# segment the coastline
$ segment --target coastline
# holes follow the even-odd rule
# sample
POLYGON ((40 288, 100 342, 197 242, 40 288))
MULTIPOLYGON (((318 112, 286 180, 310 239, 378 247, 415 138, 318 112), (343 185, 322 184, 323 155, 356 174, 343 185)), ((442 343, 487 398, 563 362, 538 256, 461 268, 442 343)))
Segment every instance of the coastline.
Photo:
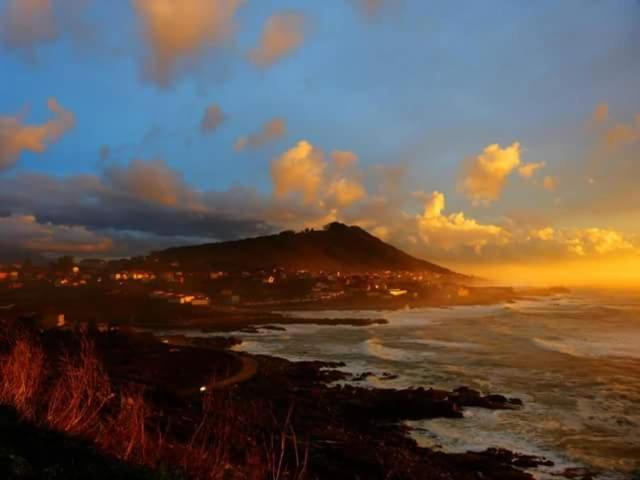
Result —
POLYGON ((388 324, 387 320, 374 315, 366 318, 354 318, 349 316, 328 318, 306 317, 300 315, 290 316, 289 312, 351 311, 374 312, 410 310, 431 308, 444 309, 460 307, 488 306, 512 303, 523 300, 532 300, 551 297, 568 293, 567 289, 558 287, 548 288, 534 288, 513 290, 509 287, 492 288, 489 295, 482 287, 478 294, 445 300, 425 299, 408 303, 402 299, 379 301, 363 298, 358 301, 352 298, 333 301, 299 302, 282 302, 270 305, 270 309, 238 307, 222 309, 212 309, 211 315, 201 315, 191 318, 183 318, 173 321, 166 319, 160 322, 148 321, 131 323, 133 326, 148 330, 199 330, 205 333, 229 333, 246 329, 258 329, 274 325, 315 325, 336 326, 345 325, 357 327, 388 324))

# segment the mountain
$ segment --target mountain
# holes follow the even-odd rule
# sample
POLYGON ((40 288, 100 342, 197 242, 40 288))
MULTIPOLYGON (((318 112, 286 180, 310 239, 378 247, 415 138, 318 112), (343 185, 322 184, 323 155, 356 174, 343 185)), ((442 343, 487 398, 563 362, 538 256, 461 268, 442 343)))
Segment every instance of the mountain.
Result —
POLYGON ((225 270, 262 269, 281 267, 288 269, 299 269, 358 272, 391 270, 402 271, 425 271, 442 274, 457 275, 443 267, 412 256, 384 242, 357 226, 349 226, 335 222, 326 226, 321 230, 306 230, 301 232, 285 231, 278 234, 241 240, 182 247, 175 247, 153 254, 164 261, 178 261, 183 265, 194 267, 203 266, 225 270))

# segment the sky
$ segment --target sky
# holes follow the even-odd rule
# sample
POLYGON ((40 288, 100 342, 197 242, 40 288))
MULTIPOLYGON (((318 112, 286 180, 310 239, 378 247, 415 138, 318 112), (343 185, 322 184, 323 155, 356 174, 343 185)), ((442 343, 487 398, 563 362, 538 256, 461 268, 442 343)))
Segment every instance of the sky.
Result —
POLYGON ((539 0, 532 2, 509 0, 327 0, 323 2, 308 0, 0 0, 0 248, 41 254, 117 258, 172 246, 261 235, 286 229, 319 228, 333 220, 358 225, 410 253, 467 273, 514 283, 638 285, 640 281, 640 8, 639 0, 539 0))

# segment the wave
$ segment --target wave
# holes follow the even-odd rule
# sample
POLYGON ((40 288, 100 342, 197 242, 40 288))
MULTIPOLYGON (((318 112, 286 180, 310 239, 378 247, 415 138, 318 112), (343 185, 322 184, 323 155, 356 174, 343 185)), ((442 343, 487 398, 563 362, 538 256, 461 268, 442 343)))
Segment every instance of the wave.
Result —
POLYGON ((439 348, 443 348, 461 350, 477 350, 482 348, 479 344, 468 342, 459 342, 439 340, 421 339, 417 339, 407 343, 423 345, 439 348))
POLYGON ((560 339, 556 340, 535 337, 531 340, 536 346, 545 350, 557 352, 575 357, 584 358, 622 357, 627 358, 640 359, 640 351, 637 346, 640 345, 640 338, 628 337, 613 338, 599 341, 588 341, 576 339, 560 339))
POLYGON ((383 344, 381 339, 374 337, 363 342, 363 347, 364 353, 370 356, 384 360, 390 361, 411 362, 415 362, 420 357, 427 355, 434 355, 430 352, 411 352, 403 349, 390 347, 383 344))

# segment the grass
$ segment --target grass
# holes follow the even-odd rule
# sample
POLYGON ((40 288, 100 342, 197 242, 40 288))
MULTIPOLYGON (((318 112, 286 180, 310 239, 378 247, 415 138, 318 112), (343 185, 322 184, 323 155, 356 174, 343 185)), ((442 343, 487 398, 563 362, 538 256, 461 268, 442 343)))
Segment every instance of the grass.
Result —
MULTIPOLYGON (((36 333, 0 334, 0 403, 15 410, 21 428, 61 434, 76 441, 84 442, 83 449, 94 449, 87 468, 102 464, 95 455, 100 452, 118 462, 127 462, 140 466, 144 472, 178 471, 195 480, 222 480, 230 476, 260 480, 304 480, 307 471, 308 447, 301 451, 291 421, 292 409, 282 424, 261 433, 250 429, 261 423, 255 420, 266 412, 239 412, 229 397, 221 393, 203 395, 199 414, 182 435, 173 434, 167 425, 171 423, 146 397, 144 387, 134 384, 114 386, 102 364, 93 342, 88 335, 82 334, 64 351, 49 359, 36 333)), ((23 444, 27 451, 6 456, 9 474, 14 475, 17 463, 10 458, 24 458, 28 466, 35 452, 28 452, 28 444, 23 444)), ((39 478, 130 478, 126 477, 104 477, 91 473, 84 477, 63 475, 39 478)), ((61 464, 62 472, 68 467, 61 464)), ((56 463, 51 472, 59 468, 56 463)))

